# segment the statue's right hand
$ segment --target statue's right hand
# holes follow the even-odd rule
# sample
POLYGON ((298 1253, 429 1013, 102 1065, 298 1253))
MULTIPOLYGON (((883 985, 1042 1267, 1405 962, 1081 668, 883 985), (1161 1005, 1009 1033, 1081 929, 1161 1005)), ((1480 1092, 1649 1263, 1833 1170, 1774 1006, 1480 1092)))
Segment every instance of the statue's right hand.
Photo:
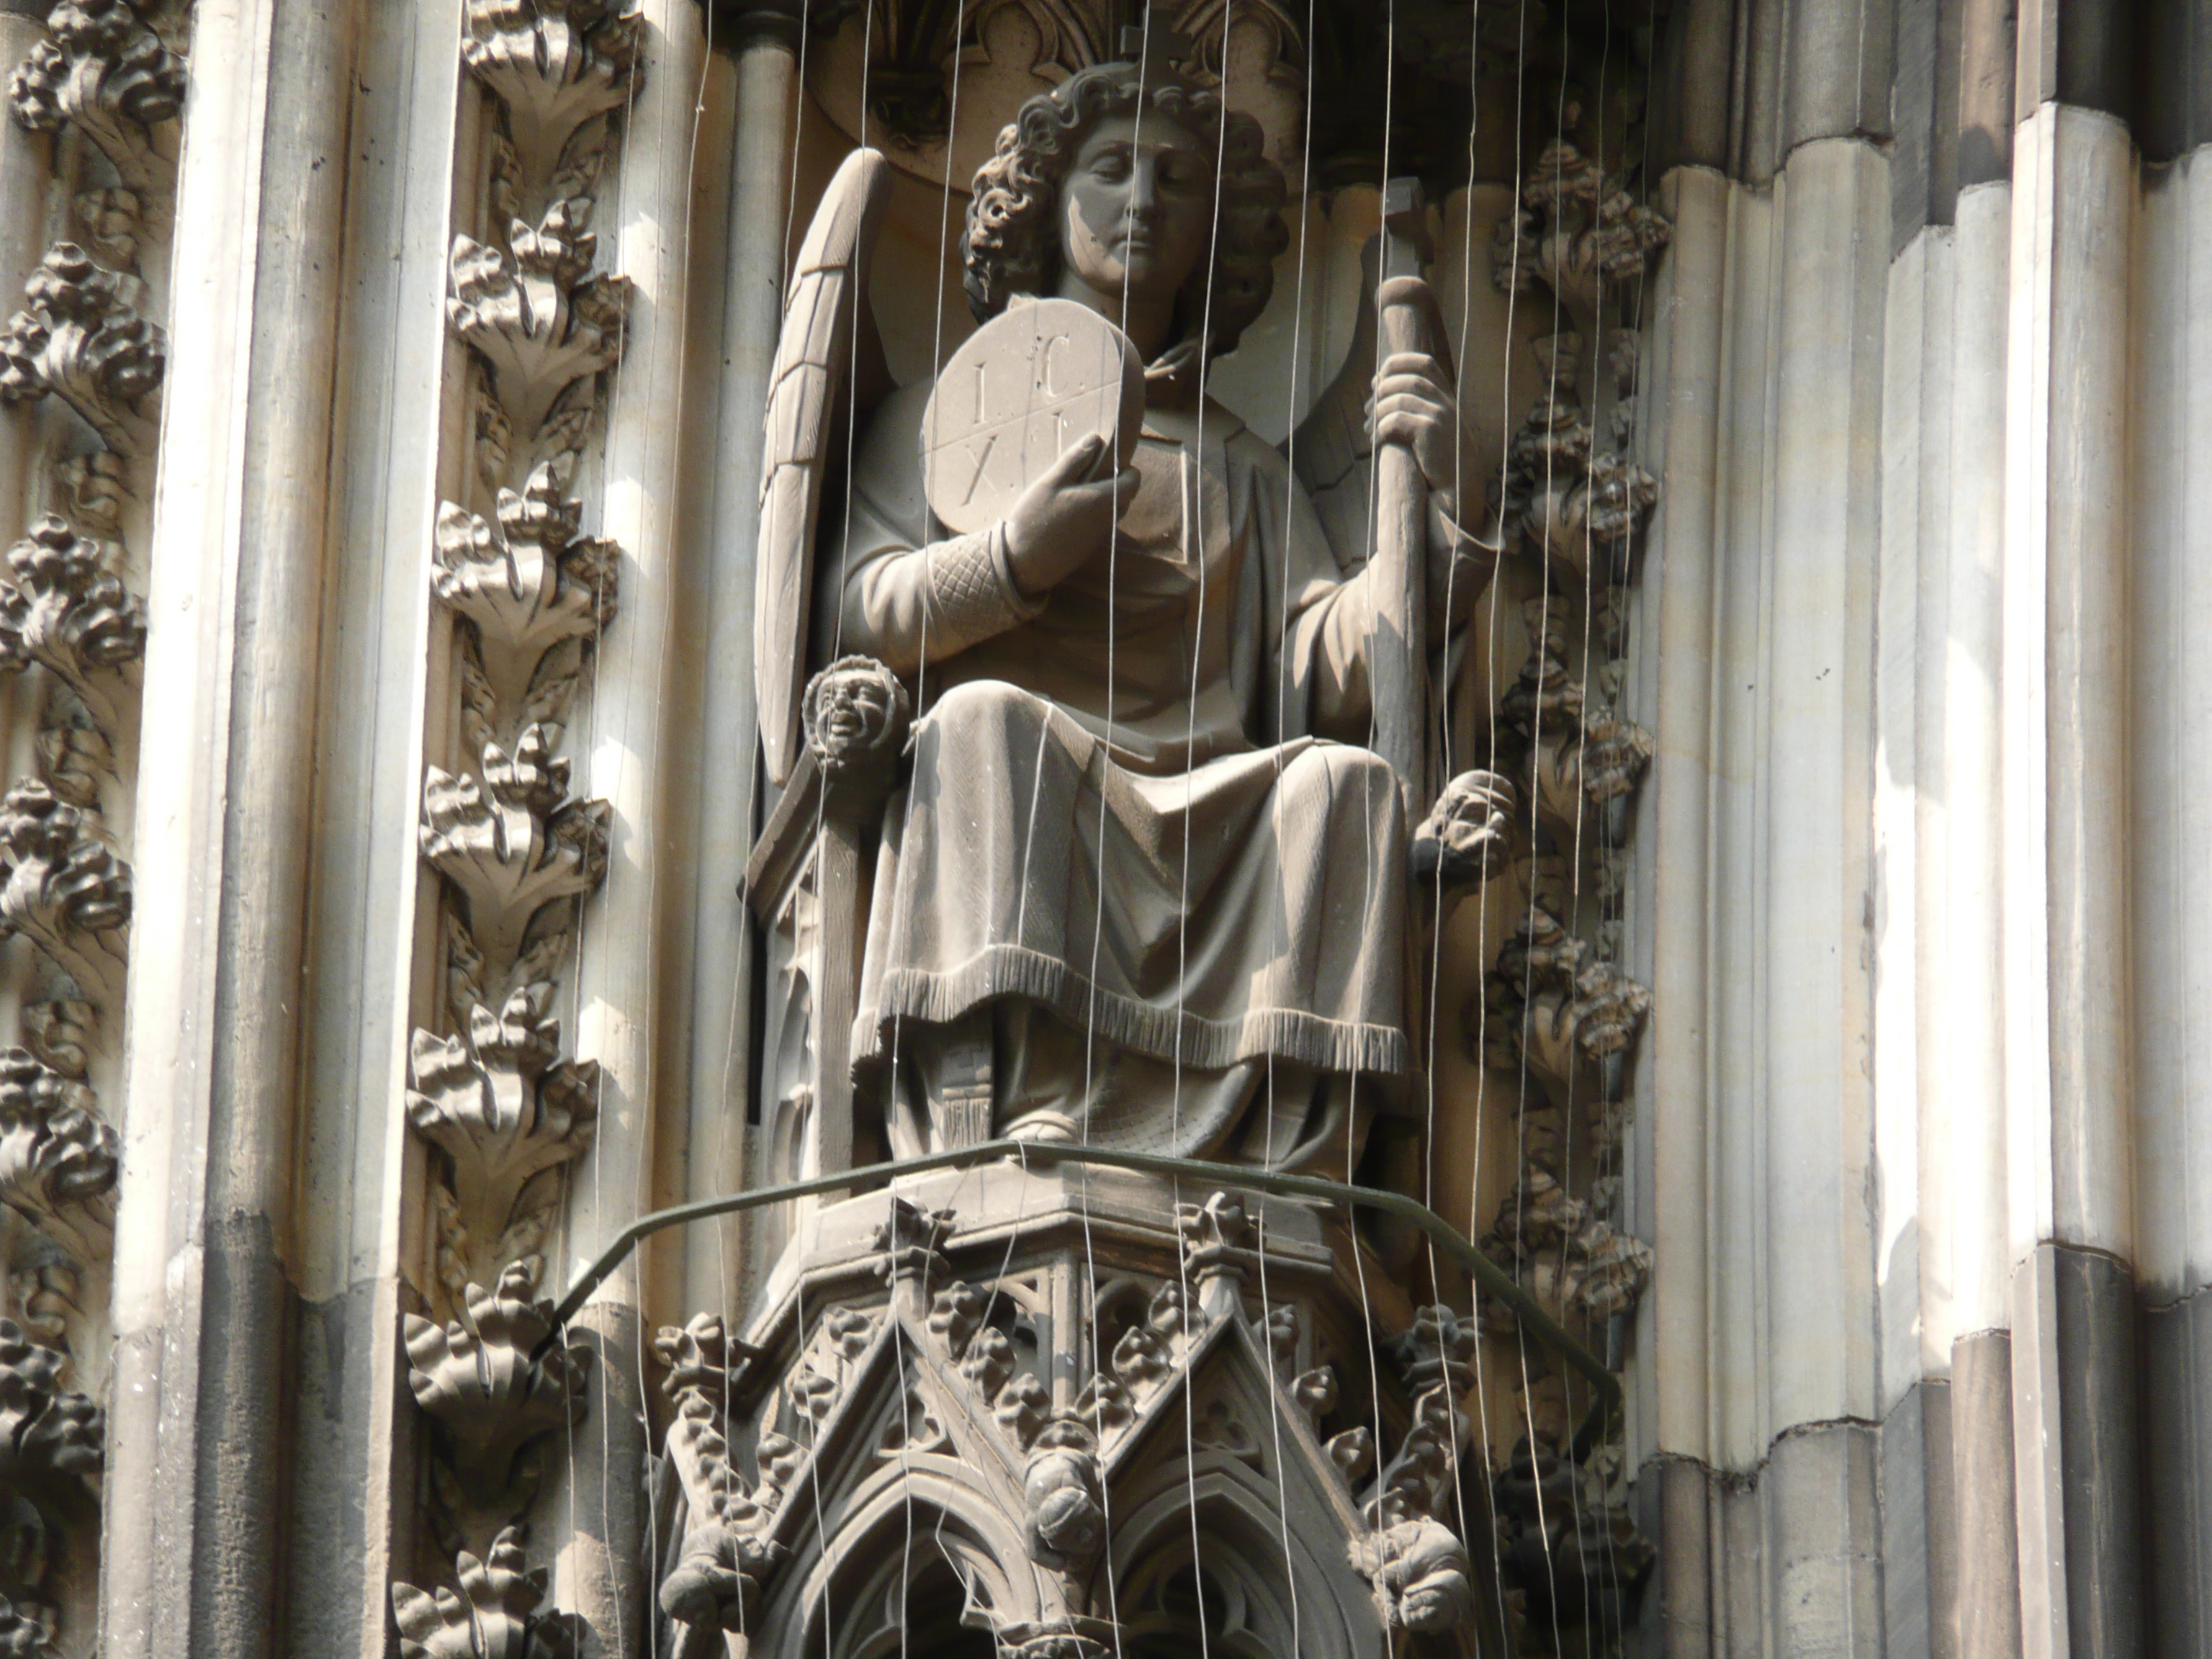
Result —
POLYGON ((1093 433, 1068 447, 1018 499, 1004 522, 1008 559, 1024 598, 1040 599, 1105 546, 1115 524, 1137 492, 1138 478, 1133 467, 1101 479, 1091 477, 1111 451, 1104 434, 1093 433))

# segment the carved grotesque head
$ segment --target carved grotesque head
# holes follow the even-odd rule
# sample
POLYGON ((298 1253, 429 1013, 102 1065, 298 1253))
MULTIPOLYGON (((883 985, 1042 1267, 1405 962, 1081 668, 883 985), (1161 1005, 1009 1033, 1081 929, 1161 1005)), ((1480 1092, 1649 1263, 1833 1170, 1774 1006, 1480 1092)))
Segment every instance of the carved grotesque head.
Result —
POLYGON ((1459 1540, 1447 1527, 1427 1516, 1417 1516, 1390 1526, 1380 1540, 1384 1559, 1381 1581, 1389 1600, 1393 1620, 1413 1631, 1436 1632, 1453 1628, 1472 1611, 1474 1601, 1470 1562, 1459 1540))
POLYGON ((895 759, 910 717, 910 703, 904 688, 884 665, 865 656, 848 656, 833 662, 811 680, 801 703, 807 740, 824 771, 831 775, 862 764, 887 765, 895 759))
POLYGON ((1031 1554, 1045 1565, 1058 1565, 1089 1559, 1104 1543, 1105 1517, 1099 1494, 1096 1460, 1086 1452, 1071 1446, 1046 1446, 1032 1455, 1025 1473, 1024 1491, 1031 1554))
POLYGON ((979 319, 998 314, 1014 294, 1050 295, 1066 270, 1106 295, 1148 290, 1176 296, 1177 339, 1192 340, 1203 327, 1209 354, 1225 352, 1265 307, 1272 289, 1273 258, 1288 243, 1279 211, 1286 190, 1281 172, 1264 155, 1262 130, 1249 114, 1223 112, 1220 94, 1170 76, 1148 85, 1134 64, 1115 62, 1088 68, 1027 103, 999 137, 995 154, 977 173, 967 222, 964 285, 979 319))

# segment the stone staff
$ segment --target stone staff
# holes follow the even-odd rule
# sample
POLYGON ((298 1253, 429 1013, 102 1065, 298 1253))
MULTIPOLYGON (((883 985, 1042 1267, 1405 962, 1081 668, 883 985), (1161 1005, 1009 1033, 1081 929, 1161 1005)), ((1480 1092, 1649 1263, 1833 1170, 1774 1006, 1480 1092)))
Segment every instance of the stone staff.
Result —
MULTIPOLYGON (((1380 446, 1376 457, 1373 557, 1379 568, 1370 656, 1374 750, 1392 764, 1400 779, 1409 821, 1418 821, 1431 802, 1426 777, 1428 710, 1426 602, 1427 484, 1411 446, 1393 442, 1380 446)), ((1390 179, 1385 187, 1379 312, 1379 362, 1401 353, 1442 354, 1442 342, 1431 325, 1436 304, 1421 272, 1429 250, 1424 194, 1418 179, 1403 177, 1390 179)))

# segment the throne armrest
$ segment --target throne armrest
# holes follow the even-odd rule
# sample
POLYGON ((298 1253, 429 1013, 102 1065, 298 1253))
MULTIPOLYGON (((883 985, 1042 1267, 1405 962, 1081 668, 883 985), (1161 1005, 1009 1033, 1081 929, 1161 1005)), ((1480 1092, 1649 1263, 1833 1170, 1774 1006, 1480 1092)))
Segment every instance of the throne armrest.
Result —
POLYGON ((856 1009, 867 895, 863 855, 896 780, 910 721, 910 703, 904 688, 886 666, 871 658, 841 658, 811 679, 801 701, 806 744, 749 858, 744 876, 746 900, 763 925, 772 928, 811 876, 817 919, 811 942, 811 1097, 816 1122, 807 1176, 853 1167, 854 1136, 850 1036, 856 1009))

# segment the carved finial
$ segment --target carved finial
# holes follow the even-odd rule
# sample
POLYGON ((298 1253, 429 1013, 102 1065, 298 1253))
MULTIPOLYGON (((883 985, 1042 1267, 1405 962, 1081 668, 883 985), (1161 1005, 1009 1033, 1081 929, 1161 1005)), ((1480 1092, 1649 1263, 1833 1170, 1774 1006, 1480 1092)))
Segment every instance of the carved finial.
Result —
POLYGON ((1241 1294, 1248 1265, 1255 1258, 1249 1246, 1255 1229, 1240 1200, 1224 1192, 1215 1192, 1201 1204, 1176 1206, 1176 1225, 1182 1240, 1185 1268, 1196 1288, 1199 1310, 1209 1319, 1233 1318, 1241 1315, 1241 1294))
POLYGON ((956 1213, 951 1210, 927 1210, 899 1195, 891 1197, 887 1221, 875 1231, 876 1249, 885 1256, 879 1270, 885 1281, 911 1296, 916 1313, 929 1304, 934 1283, 950 1273, 950 1264, 938 1248, 951 1232, 956 1213))

